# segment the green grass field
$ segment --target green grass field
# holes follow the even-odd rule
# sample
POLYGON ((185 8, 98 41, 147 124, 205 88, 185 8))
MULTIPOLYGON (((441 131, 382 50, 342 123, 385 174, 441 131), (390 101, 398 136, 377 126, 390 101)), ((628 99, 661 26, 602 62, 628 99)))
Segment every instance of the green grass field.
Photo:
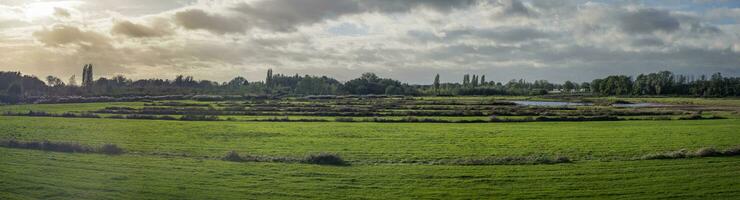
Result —
MULTIPOLYGON (((713 157, 658 160, 643 160, 641 156, 684 149, 691 151, 704 147, 723 149, 740 146, 740 118, 731 111, 723 110, 729 119, 705 120, 659 120, 580 122, 464 123, 293 122, 192 121, 10 116, 0 116, 0 140, 71 142, 94 146, 111 143, 122 147, 127 153, 116 156, 82 153, 67 153, 0 147, 0 199, 294 199, 298 198, 339 199, 495 199, 734 199, 740 195, 740 157, 713 157), (220 160, 232 149, 244 155, 296 158, 322 152, 336 153, 349 162, 350 166, 330 166, 296 163, 272 162, 232 162, 220 160), (554 164, 492 165, 463 165, 445 161, 454 160, 537 156, 566 156, 573 162, 554 164)), ((95 111, 109 106, 145 107, 143 102, 119 103, 57 104, 0 106, 0 111, 23 112, 30 110, 58 113, 95 111)), ((734 99, 716 104, 733 109, 734 99)), ((477 102, 481 97, 469 97, 464 99, 477 102)), ((258 116, 234 116, 242 118, 258 118, 258 116)), ((443 118, 480 118, 476 117, 438 117, 443 118)))
POLYGON ((52 118, 48 117, 0 117, 1 138, 15 138, 19 140, 43 140, 79 142, 85 144, 115 143, 130 151, 151 154, 186 154, 190 156, 220 157, 230 150, 267 156, 302 156, 309 153, 326 152, 338 153, 350 161, 362 163, 415 162, 475 157, 543 154, 568 156, 575 159, 629 159, 650 153, 690 148, 709 147, 725 148, 740 144, 740 140, 737 136, 740 125, 739 119, 692 121, 630 121, 608 122, 554 122, 520 123, 446 124, 412 123, 344 123, 328 122, 324 123, 244 122, 194 122, 147 120, 95 119, 52 118))
POLYGON ((70 154, 0 148, 0 173, 4 175, 0 182, 0 195, 5 199, 24 199, 28 198, 49 199, 138 199, 287 199, 305 198, 326 199, 399 199, 435 198, 440 199, 458 198, 477 199, 527 199, 531 198, 548 199, 733 199, 739 195, 740 158, 708 158, 696 159, 604 162, 592 161, 553 165, 479 166, 380 165, 362 165, 347 167, 339 167, 298 164, 263 163, 239 163, 187 158, 167 158, 135 155, 109 156, 89 154, 70 154))

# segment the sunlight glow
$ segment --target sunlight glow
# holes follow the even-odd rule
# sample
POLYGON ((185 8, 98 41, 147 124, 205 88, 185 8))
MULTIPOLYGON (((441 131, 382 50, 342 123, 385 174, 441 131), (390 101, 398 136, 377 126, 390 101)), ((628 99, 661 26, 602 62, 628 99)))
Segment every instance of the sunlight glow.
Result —
POLYGON ((60 8, 69 9, 77 6, 85 2, 79 1, 60 1, 58 2, 36 2, 24 5, 22 8, 24 15, 27 20, 34 20, 42 18, 51 17, 54 13, 56 8, 60 8))

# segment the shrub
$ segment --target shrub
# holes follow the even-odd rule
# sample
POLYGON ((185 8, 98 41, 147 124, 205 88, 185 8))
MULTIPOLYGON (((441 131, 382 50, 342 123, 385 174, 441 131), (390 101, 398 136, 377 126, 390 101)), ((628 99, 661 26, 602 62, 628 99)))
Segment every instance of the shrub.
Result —
POLYGON ((678 119, 680 120, 699 120, 704 118, 701 115, 697 114, 693 114, 689 116, 683 116, 678 119))
POLYGON ((81 145, 77 143, 56 142, 44 141, 41 144, 41 150, 50 151, 63 152, 76 153, 74 152, 82 153, 89 152, 93 152, 92 148, 81 145))
POLYGON ((334 121, 339 122, 353 122, 355 121, 354 118, 348 117, 339 117, 334 119, 336 120, 334 121))
POLYGON ((307 156, 304 160, 305 163, 323 165, 332 165, 341 166, 348 165, 348 163, 343 160, 339 155, 331 153, 320 153, 318 154, 314 154, 307 156))
POLYGON ((706 157, 717 156, 722 155, 722 153, 713 148, 709 147, 704 147, 706 148, 701 148, 696 151, 695 154, 696 156, 701 157, 706 157))
POLYGON ((642 159, 650 160, 653 159, 669 159, 686 158, 688 155, 689 154, 687 150, 683 149, 681 150, 668 152, 662 153, 655 153, 642 156, 642 159))
POLYGON ((573 161, 569 158, 564 156, 557 156, 557 158, 556 156, 554 160, 555 162, 556 163, 569 163, 573 161))
POLYGON ((460 159, 453 161, 453 164, 464 165, 514 165, 537 164, 548 164, 569 163, 573 161, 569 158, 564 156, 557 156, 553 157, 544 155, 531 155, 529 156, 517 156, 495 157, 489 157, 477 159, 460 159))
POLYGON ((100 147, 99 152, 104 154, 113 155, 119 155, 123 153, 124 151, 123 149, 114 144, 105 144, 100 147))
POLYGON ((723 155, 728 156, 735 156, 740 155, 740 146, 736 147, 735 147, 727 149, 723 152, 723 155))
POLYGON ((706 117, 701 116, 701 114, 693 114, 689 116, 684 116, 679 118, 679 120, 696 120, 713 119, 725 119, 724 117, 718 116, 714 116, 714 115, 706 117))
POLYGON ((654 159, 673 159, 693 157, 708 157, 731 156, 735 156, 740 155, 740 147, 729 148, 723 151, 720 151, 710 147, 706 147, 698 149, 694 152, 690 152, 684 149, 678 151, 674 151, 662 153, 649 154, 641 157, 641 159, 647 159, 645 160, 654 159))
POLYGON ((12 139, 10 140, 6 140, 0 141, 0 146, 11 148, 30 149, 48 151, 71 153, 100 153, 112 155, 116 155, 124 153, 123 149, 114 144, 105 144, 98 148, 96 148, 76 143, 62 142, 40 141, 17 141, 12 139))
POLYGON ((181 117, 180 120, 187 121, 217 121, 219 120, 218 116, 208 115, 185 115, 181 117))
POLYGON ((229 152, 221 159, 225 161, 239 162, 244 161, 243 158, 235 151, 233 150, 229 152))

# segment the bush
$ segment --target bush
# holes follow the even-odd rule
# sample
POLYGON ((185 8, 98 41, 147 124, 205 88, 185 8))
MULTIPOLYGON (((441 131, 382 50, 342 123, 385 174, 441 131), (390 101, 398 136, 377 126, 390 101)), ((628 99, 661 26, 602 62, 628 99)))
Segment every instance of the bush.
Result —
POLYGON ((740 145, 739 147, 735 147, 727 149, 723 152, 723 155, 728 156, 735 156, 740 155, 740 145))
POLYGON ((704 147, 706 148, 701 148, 696 151, 695 154, 696 156, 701 157, 706 157, 717 156, 722 155, 722 153, 713 148, 709 147, 704 147))
POLYGON ((92 148, 81 145, 77 143, 56 142, 44 141, 41 144, 41 150, 50 151, 62 152, 75 153, 80 153, 93 152, 92 148))
POLYGON ((687 150, 683 149, 681 150, 668 152, 662 153, 655 153, 642 156, 642 159, 648 160, 657 159, 671 159, 686 158, 689 154, 687 150))
POLYGON ((240 162, 244 161, 244 159, 235 151, 233 150, 229 152, 221 159, 225 161, 240 162))
POLYGON ((688 116, 683 116, 678 119, 680 120, 700 120, 704 118, 701 115, 697 114, 693 114, 688 116))
POLYGON ((104 154, 113 155, 118 155, 123 154, 124 150, 116 145, 114 144, 105 144, 100 147, 99 152, 104 154))
POLYGON ((714 115, 706 117, 701 116, 701 114, 692 114, 692 115, 680 117, 679 120, 697 120, 714 119, 725 119, 724 117, 718 116, 714 116, 714 115))
POLYGON ((355 121, 354 118, 348 117, 339 117, 334 119, 336 120, 334 121, 339 122, 353 122, 355 121))
POLYGON ((731 156, 735 156, 740 155, 740 147, 729 148, 723 151, 720 151, 710 147, 706 147, 698 149, 694 152, 690 152, 684 149, 681 150, 662 153, 649 154, 641 157, 641 159, 647 160, 654 159, 674 159, 694 157, 710 157, 731 156))
POLYGON ((219 120, 218 116, 208 115, 185 115, 181 117, 180 120, 187 121, 219 121, 219 120))
POLYGON ((96 148, 76 143, 62 142, 40 141, 17 141, 12 139, 10 140, 6 140, 0 141, 0 146, 9 148, 30 149, 48 151, 58 152, 73 153, 100 153, 112 155, 116 155, 124 153, 123 149, 114 144, 105 144, 98 148, 96 148))
POLYGON ((344 166, 349 164, 343 160, 339 155, 331 153, 320 153, 318 154, 314 154, 307 156, 304 160, 305 163, 323 165, 327 165, 344 166))
POLYGON ((569 163, 573 161, 569 158, 564 156, 557 156, 553 157, 544 155, 531 155, 529 156, 517 156, 495 157, 490 157, 478 159, 461 159, 453 161, 453 164, 464 165, 514 165, 537 164, 548 164, 569 163))

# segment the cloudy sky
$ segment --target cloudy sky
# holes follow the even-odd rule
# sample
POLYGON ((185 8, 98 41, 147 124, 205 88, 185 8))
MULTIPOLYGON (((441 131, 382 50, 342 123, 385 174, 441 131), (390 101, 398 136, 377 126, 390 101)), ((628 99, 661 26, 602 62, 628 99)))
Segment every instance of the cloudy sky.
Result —
POLYGON ((363 72, 371 72, 412 83, 430 83, 434 74, 440 73, 443 81, 459 81, 465 73, 485 74, 489 80, 504 81, 516 78, 545 79, 558 82, 566 80, 584 81, 611 74, 634 74, 667 70, 683 74, 707 74, 718 72, 733 76, 740 76, 740 1, 730 0, 615 1, 549 0, 220 0, 82 0, 58 1, 36 0, 0 0, 0 71, 17 71, 42 77, 53 75, 66 79, 75 73, 79 77, 84 63, 94 63, 96 76, 111 76, 120 74, 133 78, 171 78, 178 74, 192 75, 199 79, 225 81, 237 76, 243 76, 250 80, 262 80, 267 68, 273 68, 276 73, 326 75, 346 80, 359 76, 363 72))

